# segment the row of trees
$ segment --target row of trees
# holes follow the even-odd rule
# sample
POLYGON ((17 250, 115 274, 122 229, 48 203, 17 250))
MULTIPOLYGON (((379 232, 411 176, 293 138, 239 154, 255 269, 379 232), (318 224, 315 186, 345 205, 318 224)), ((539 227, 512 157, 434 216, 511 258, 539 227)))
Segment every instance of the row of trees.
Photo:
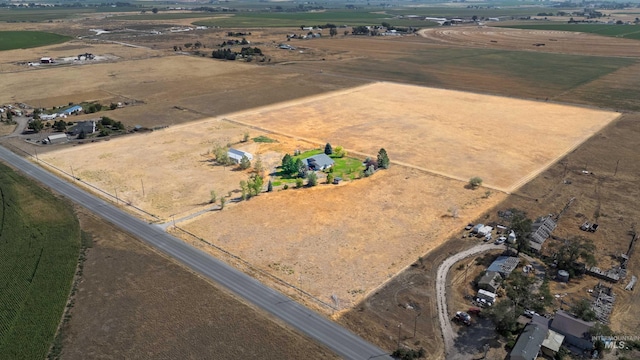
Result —
POLYGON ((244 56, 242 57, 263 55, 261 49, 256 47, 250 48, 252 47, 243 47, 240 52, 235 52, 228 48, 215 50, 213 51, 211 56, 214 58, 219 59, 232 60, 236 60, 238 56, 244 56))

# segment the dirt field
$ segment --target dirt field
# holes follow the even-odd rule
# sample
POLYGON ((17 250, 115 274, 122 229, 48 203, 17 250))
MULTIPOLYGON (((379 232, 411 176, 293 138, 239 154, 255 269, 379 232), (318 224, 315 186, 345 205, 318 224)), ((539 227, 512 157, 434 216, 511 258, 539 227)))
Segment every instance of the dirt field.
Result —
POLYGON ((233 357, 271 359, 314 358, 330 359, 337 358, 329 351, 236 299, 222 290, 175 264, 114 227, 81 212, 80 217, 83 229, 93 235, 93 247, 89 249, 82 276, 75 298, 70 320, 63 329, 63 359, 152 358, 177 358, 192 359, 233 357))
POLYGON ((463 181, 479 175, 484 181, 484 185, 509 193, 534 176, 618 116, 616 113, 537 102, 388 83, 377 83, 309 99, 305 101, 281 105, 226 117, 239 122, 321 143, 340 144, 352 151, 374 157, 380 147, 385 147, 393 161, 463 181))

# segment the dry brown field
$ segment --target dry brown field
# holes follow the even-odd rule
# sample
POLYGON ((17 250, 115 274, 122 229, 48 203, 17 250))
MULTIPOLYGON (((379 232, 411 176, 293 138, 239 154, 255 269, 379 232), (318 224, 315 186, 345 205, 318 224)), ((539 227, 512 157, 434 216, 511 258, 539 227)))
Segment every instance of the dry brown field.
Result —
POLYGON ((93 237, 93 246, 89 249, 84 263, 82 277, 74 296, 69 320, 62 329, 62 359, 158 358, 171 359, 233 358, 288 359, 300 358, 337 359, 331 352, 256 309, 252 308, 225 291, 176 264, 113 226, 81 211, 78 215, 83 229, 93 237))
MULTIPOLYGON (((464 183, 427 174, 422 171, 393 165, 388 171, 381 172, 370 178, 353 181, 341 186, 321 185, 314 188, 281 191, 265 194, 220 211, 210 212, 192 220, 181 222, 180 227, 240 257, 258 268, 301 288, 323 302, 332 304, 340 310, 348 309, 419 257, 436 247, 455 230, 504 198, 503 193, 493 193, 487 199, 484 190, 474 191, 464 189, 464 183), (448 209, 454 206, 459 208, 460 218, 452 218, 448 209), (340 300, 333 304, 332 294, 340 300)), ((198 241, 188 236, 182 236, 189 241, 198 241)))
POLYGON ((619 115, 615 113, 546 103, 389 83, 376 83, 301 101, 248 112, 244 114, 227 116, 229 119, 279 133, 283 133, 321 143, 340 144, 352 151, 374 157, 380 147, 386 148, 394 162, 464 181, 479 175, 486 186, 507 192, 512 191, 589 137, 619 115))

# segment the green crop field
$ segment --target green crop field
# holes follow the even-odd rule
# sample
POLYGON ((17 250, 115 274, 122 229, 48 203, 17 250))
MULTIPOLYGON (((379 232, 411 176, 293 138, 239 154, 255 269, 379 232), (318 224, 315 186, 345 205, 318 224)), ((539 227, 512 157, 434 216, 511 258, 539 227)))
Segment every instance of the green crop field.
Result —
POLYGON ((71 39, 70 37, 57 34, 37 31, 0 31, 0 51, 24 48, 30 48, 65 42, 71 39))
POLYGON ((558 24, 518 25, 506 26, 504 27, 523 29, 535 30, 581 32, 613 37, 619 37, 640 40, 640 25, 621 25, 599 24, 575 24, 562 23, 558 24))
POLYGON ((0 333, 0 359, 44 359, 54 338, 57 327, 60 322, 70 290, 79 255, 81 238, 79 225, 71 206, 35 184, 20 176, 4 165, 0 164, 0 333))
POLYGON ((428 22, 413 20, 394 19, 392 15, 388 15, 361 11, 352 11, 336 10, 334 11, 317 12, 275 13, 240 13, 230 17, 196 21, 195 25, 228 27, 229 28, 274 27, 293 27, 323 25, 329 23, 337 25, 347 25, 351 26, 368 25, 378 25, 382 22, 388 22, 395 26, 432 26, 428 22))
POLYGON ((115 20, 137 21, 146 20, 167 20, 188 19, 192 18, 196 19, 201 18, 211 18, 222 15, 227 15, 228 13, 191 12, 185 13, 163 13, 153 14, 148 11, 144 14, 134 15, 120 15, 114 16, 115 20))

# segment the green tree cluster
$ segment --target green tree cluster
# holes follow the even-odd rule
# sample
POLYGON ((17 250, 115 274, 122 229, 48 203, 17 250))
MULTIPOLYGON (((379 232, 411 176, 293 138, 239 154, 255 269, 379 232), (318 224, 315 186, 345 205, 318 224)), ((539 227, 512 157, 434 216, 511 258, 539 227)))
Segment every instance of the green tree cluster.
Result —
POLYGON ((264 181, 263 177, 257 174, 253 174, 247 181, 240 181, 241 195, 242 200, 246 200, 254 196, 257 196, 262 190, 263 185, 264 181))
POLYGON ((595 266, 596 262, 594 254, 595 250, 595 246, 592 240, 581 236, 577 236, 567 240, 557 248, 556 252, 557 268, 567 270, 572 277, 581 273, 581 267, 578 263, 578 260, 584 261, 588 266, 595 266))
POLYGON ((243 170, 249 169, 251 167, 251 163, 247 156, 245 155, 243 155, 239 164, 240 169, 243 170))
POLYGON ((30 129, 35 133, 39 133, 44 128, 44 124, 41 120, 37 120, 37 119, 29 122, 28 127, 30 129))

